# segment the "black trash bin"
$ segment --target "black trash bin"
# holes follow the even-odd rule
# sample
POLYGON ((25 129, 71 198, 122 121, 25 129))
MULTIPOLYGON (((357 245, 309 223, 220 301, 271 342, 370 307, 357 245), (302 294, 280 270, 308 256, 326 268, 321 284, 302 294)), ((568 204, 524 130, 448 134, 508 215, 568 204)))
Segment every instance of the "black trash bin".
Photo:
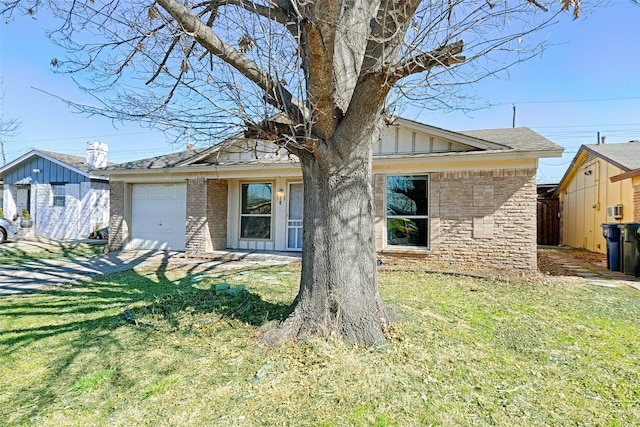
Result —
POLYGON ((620 224, 619 227, 621 231, 620 237, 621 261, 621 271, 625 273, 636 277, 640 277, 640 223, 629 223, 627 224, 620 224))
POLYGON ((618 227, 620 223, 606 223, 601 225, 606 242, 607 266, 608 269, 614 271, 620 271, 620 239, 621 229, 618 227))

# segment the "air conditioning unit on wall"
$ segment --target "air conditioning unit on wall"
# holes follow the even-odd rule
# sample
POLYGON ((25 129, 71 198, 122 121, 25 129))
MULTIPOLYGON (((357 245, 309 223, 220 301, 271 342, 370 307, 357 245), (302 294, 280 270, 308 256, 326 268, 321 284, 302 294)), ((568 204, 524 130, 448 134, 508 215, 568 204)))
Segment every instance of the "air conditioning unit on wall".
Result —
POLYGON ((607 217, 617 219, 621 219, 622 217, 622 206, 620 203, 619 205, 609 206, 607 206, 607 217))

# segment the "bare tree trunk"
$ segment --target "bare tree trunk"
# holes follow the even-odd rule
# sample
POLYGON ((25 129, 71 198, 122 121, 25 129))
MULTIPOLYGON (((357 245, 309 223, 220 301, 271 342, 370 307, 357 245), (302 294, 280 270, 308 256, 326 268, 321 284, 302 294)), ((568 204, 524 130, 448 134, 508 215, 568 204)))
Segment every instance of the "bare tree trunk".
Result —
POLYGON ((274 344, 293 338, 312 336, 334 337, 353 344, 376 345, 386 341, 385 334, 390 322, 389 314, 380 297, 377 280, 372 182, 371 166, 373 141, 377 139, 377 135, 364 135, 371 143, 349 145, 354 148, 348 153, 333 153, 330 157, 319 159, 311 155, 301 156, 304 186, 304 209, 302 274, 299 293, 290 316, 277 329, 265 335, 265 341, 274 344))

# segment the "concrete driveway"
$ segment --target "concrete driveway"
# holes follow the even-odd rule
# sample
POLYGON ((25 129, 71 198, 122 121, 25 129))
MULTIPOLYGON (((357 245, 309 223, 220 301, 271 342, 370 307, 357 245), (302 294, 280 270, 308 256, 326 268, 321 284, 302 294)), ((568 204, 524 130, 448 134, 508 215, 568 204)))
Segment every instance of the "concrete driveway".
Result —
MULTIPOLYGON (((89 280, 97 275, 142 268, 151 268, 166 264, 172 267, 189 266, 196 272, 264 265, 283 265, 297 261, 300 257, 295 254, 244 253, 227 251, 213 253, 201 258, 186 257, 184 253, 167 251, 132 250, 128 251, 118 251, 86 258, 68 258, 46 259, 13 265, 0 266, 0 296, 36 290, 44 287, 67 284, 84 280, 89 280)), ((3 250, 17 250, 33 253, 59 246, 78 244, 78 242, 67 242, 41 240, 23 240, 8 242, 0 246, 0 257, 3 250)))

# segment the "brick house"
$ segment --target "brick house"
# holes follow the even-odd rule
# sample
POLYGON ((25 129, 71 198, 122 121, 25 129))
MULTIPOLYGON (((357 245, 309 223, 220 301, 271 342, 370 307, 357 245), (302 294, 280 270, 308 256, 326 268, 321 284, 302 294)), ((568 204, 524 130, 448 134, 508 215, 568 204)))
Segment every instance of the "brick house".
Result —
POLYGON ((25 209, 31 214, 32 226, 27 228, 21 228, 20 235, 27 237, 44 237, 58 239, 70 239, 87 238, 92 232, 107 226, 109 221, 109 178, 98 169, 108 166, 107 157, 108 147, 105 143, 94 141, 87 143, 85 157, 34 149, 0 168, 0 180, 4 181, 2 200, 3 211, 8 218, 16 214, 21 215, 25 209))
MULTIPOLYGON (((373 175, 376 221, 376 245, 379 252, 418 255, 443 262, 481 264, 503 268, 536 269, 536 171, 539 158, 560 156, 563 149, 527 128, 453 132, 399 118, 394 125, 388 127, 374 150, 373 175)), ((239 137, 206 149, 188 151, 121 164, 106 169, 111 181, 110 249, 151 248, 178 250, 193 254, 225 249, 279 251, 300 251, 302 239, 302 192, 301 171, 296 159, 269 143, 239 137)))

